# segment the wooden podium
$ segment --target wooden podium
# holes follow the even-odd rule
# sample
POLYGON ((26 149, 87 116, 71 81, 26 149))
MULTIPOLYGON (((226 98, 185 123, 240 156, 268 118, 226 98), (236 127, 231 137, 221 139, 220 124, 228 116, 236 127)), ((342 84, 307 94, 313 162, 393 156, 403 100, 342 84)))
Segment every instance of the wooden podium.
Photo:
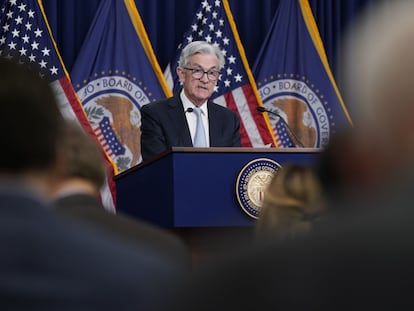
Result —
POLYGON ((210 244, 216 239, 224 242, 224 235, 231 233, 250 235, 255 219, 249 216, 240 206, 236 197, 236 183, 238 175, 244 166, 254 160, 263 158, 273 160, 282 166, 288 163, 299 163, 310 165, 314 163, 318 154, 318 149, 298 148, 280 149, 258 148, 207 148, 173 147, 152 160, 140 164, 115 176, 117 209, 122 212, 176 232, 187 240, 192 248, 199 247, 204 239, 210 244))

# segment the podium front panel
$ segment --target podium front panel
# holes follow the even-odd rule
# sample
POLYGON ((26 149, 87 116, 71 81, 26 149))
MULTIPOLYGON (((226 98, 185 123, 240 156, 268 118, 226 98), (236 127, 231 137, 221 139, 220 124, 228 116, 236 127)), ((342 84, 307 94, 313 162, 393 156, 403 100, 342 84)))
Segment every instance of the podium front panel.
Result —
POLYGON ((116 178, 117 196, 117 210, 164 227, 210 227, 251 226, 256 221, 246 213, 240 206, 236 197, 236 183, 238 175, 245 165, 254 160, 262 158, 273 160, 283 167, 288 163, 298 163, 308 165, 313 165, 318 153, 313 150, 286 150, 282 152, 266 149, 232 148, 205 148, 201 149, 189 148, 182 148, 171 152, 153 162, 139 167, 116 178))

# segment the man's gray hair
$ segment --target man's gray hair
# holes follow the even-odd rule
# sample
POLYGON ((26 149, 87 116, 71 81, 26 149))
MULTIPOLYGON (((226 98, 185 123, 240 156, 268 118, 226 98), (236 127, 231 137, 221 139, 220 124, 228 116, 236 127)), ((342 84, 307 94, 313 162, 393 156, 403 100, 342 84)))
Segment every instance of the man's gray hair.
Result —
POLYGON ((212 45, 207 42, 203 41, 193 41, 186 46, 182 51, 179 61, 179 66, 184 68, 188 64, 190 57, 196 54, 215 54, 219 61, 219 69, 223 69, 225 61, 224 56, 222 52, 219 47, 212 45))

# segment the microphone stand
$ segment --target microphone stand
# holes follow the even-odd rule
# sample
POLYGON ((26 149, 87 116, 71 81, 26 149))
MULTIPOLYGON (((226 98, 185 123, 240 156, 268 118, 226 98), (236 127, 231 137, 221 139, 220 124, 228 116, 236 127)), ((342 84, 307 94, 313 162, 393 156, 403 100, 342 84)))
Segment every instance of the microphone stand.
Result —
POLYGON ((262 113, 265 112, 272 114, 280 118, 289 132, 293 137, 296 142, 296 145, 299 145, 300 147, 304 148, 304 146, 303 144, 296 134, 291 128, 281 115, 275 111, 269 110, 261 106, 259 106, 258 105, 257 110, 262 113))

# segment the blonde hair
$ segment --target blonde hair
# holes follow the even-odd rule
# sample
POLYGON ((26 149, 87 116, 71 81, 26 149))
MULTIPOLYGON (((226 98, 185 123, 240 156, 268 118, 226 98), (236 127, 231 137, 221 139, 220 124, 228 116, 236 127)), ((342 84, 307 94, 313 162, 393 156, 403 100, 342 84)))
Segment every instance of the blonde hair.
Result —
POLYGON ((307 233, 311 229, 314 219, 318 217, 322 210, 321 188, 315 172, 312 168, 307 166, 290 164, 283 167, 272 179, 264 194, 264 198, 259 217, 256 224, 256 233, 258 237, 276 237, 280 238, 293 237, 299 234, 307 233))

